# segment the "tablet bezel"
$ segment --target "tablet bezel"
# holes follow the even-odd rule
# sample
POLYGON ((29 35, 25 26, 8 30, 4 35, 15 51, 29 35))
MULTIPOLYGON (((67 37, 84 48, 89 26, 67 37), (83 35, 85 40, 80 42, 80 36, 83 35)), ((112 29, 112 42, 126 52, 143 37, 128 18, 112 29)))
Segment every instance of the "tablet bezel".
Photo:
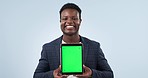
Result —
POLYGON ((83 72, 83 44, 81 43, 79 44, 61 44, 61 50, 60 57, 61 61, 60 59, 61 65, 61 73, 64 74, 82 74, 83 72), (81 51, 82 55, 82 71, 80 72, 64 72, 62 71, 63 67, 62 62, 63 64, 62 59, 62 46, 81 46, 82 48, 82 53, 81 51))

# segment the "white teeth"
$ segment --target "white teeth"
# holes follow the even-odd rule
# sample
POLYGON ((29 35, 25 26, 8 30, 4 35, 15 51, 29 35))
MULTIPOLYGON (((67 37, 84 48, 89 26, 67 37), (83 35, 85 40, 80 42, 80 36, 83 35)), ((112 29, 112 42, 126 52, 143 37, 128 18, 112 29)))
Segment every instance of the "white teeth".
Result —
POLYGON ((65 26, 68 28, 73 28, 75 26, 65 26))
POLYGON ((65 26, 68 27, 74 27, 72 26, 65 26))

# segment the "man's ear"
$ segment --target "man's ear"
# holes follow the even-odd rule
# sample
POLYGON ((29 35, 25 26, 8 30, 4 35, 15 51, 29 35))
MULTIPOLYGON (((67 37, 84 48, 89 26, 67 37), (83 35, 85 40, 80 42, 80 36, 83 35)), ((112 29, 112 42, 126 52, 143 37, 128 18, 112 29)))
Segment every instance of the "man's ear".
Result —
POLYGON ((82 19, 80 19, 80 24, 82 21, 82 19))

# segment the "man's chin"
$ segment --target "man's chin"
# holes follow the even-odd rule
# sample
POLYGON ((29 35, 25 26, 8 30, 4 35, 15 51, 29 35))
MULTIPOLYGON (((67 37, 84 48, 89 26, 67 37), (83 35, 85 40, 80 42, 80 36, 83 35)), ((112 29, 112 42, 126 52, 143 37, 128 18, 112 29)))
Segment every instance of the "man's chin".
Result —
POLYGON ((74 33, 70 32, 72 33, 64 33, 65 35, 70 36, 76 35, 78 33, 74 33))

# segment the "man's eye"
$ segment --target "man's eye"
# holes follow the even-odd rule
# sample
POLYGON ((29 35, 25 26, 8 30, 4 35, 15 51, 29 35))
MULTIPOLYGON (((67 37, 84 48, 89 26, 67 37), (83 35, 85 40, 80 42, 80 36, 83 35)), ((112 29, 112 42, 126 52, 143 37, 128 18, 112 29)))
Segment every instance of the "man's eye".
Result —
POLYGON ((67 18, 61 18, 61 20, 67 20, 67 18))
POLYGON ((74 20, 78 20, 78 18, 71 18, 74 20))

